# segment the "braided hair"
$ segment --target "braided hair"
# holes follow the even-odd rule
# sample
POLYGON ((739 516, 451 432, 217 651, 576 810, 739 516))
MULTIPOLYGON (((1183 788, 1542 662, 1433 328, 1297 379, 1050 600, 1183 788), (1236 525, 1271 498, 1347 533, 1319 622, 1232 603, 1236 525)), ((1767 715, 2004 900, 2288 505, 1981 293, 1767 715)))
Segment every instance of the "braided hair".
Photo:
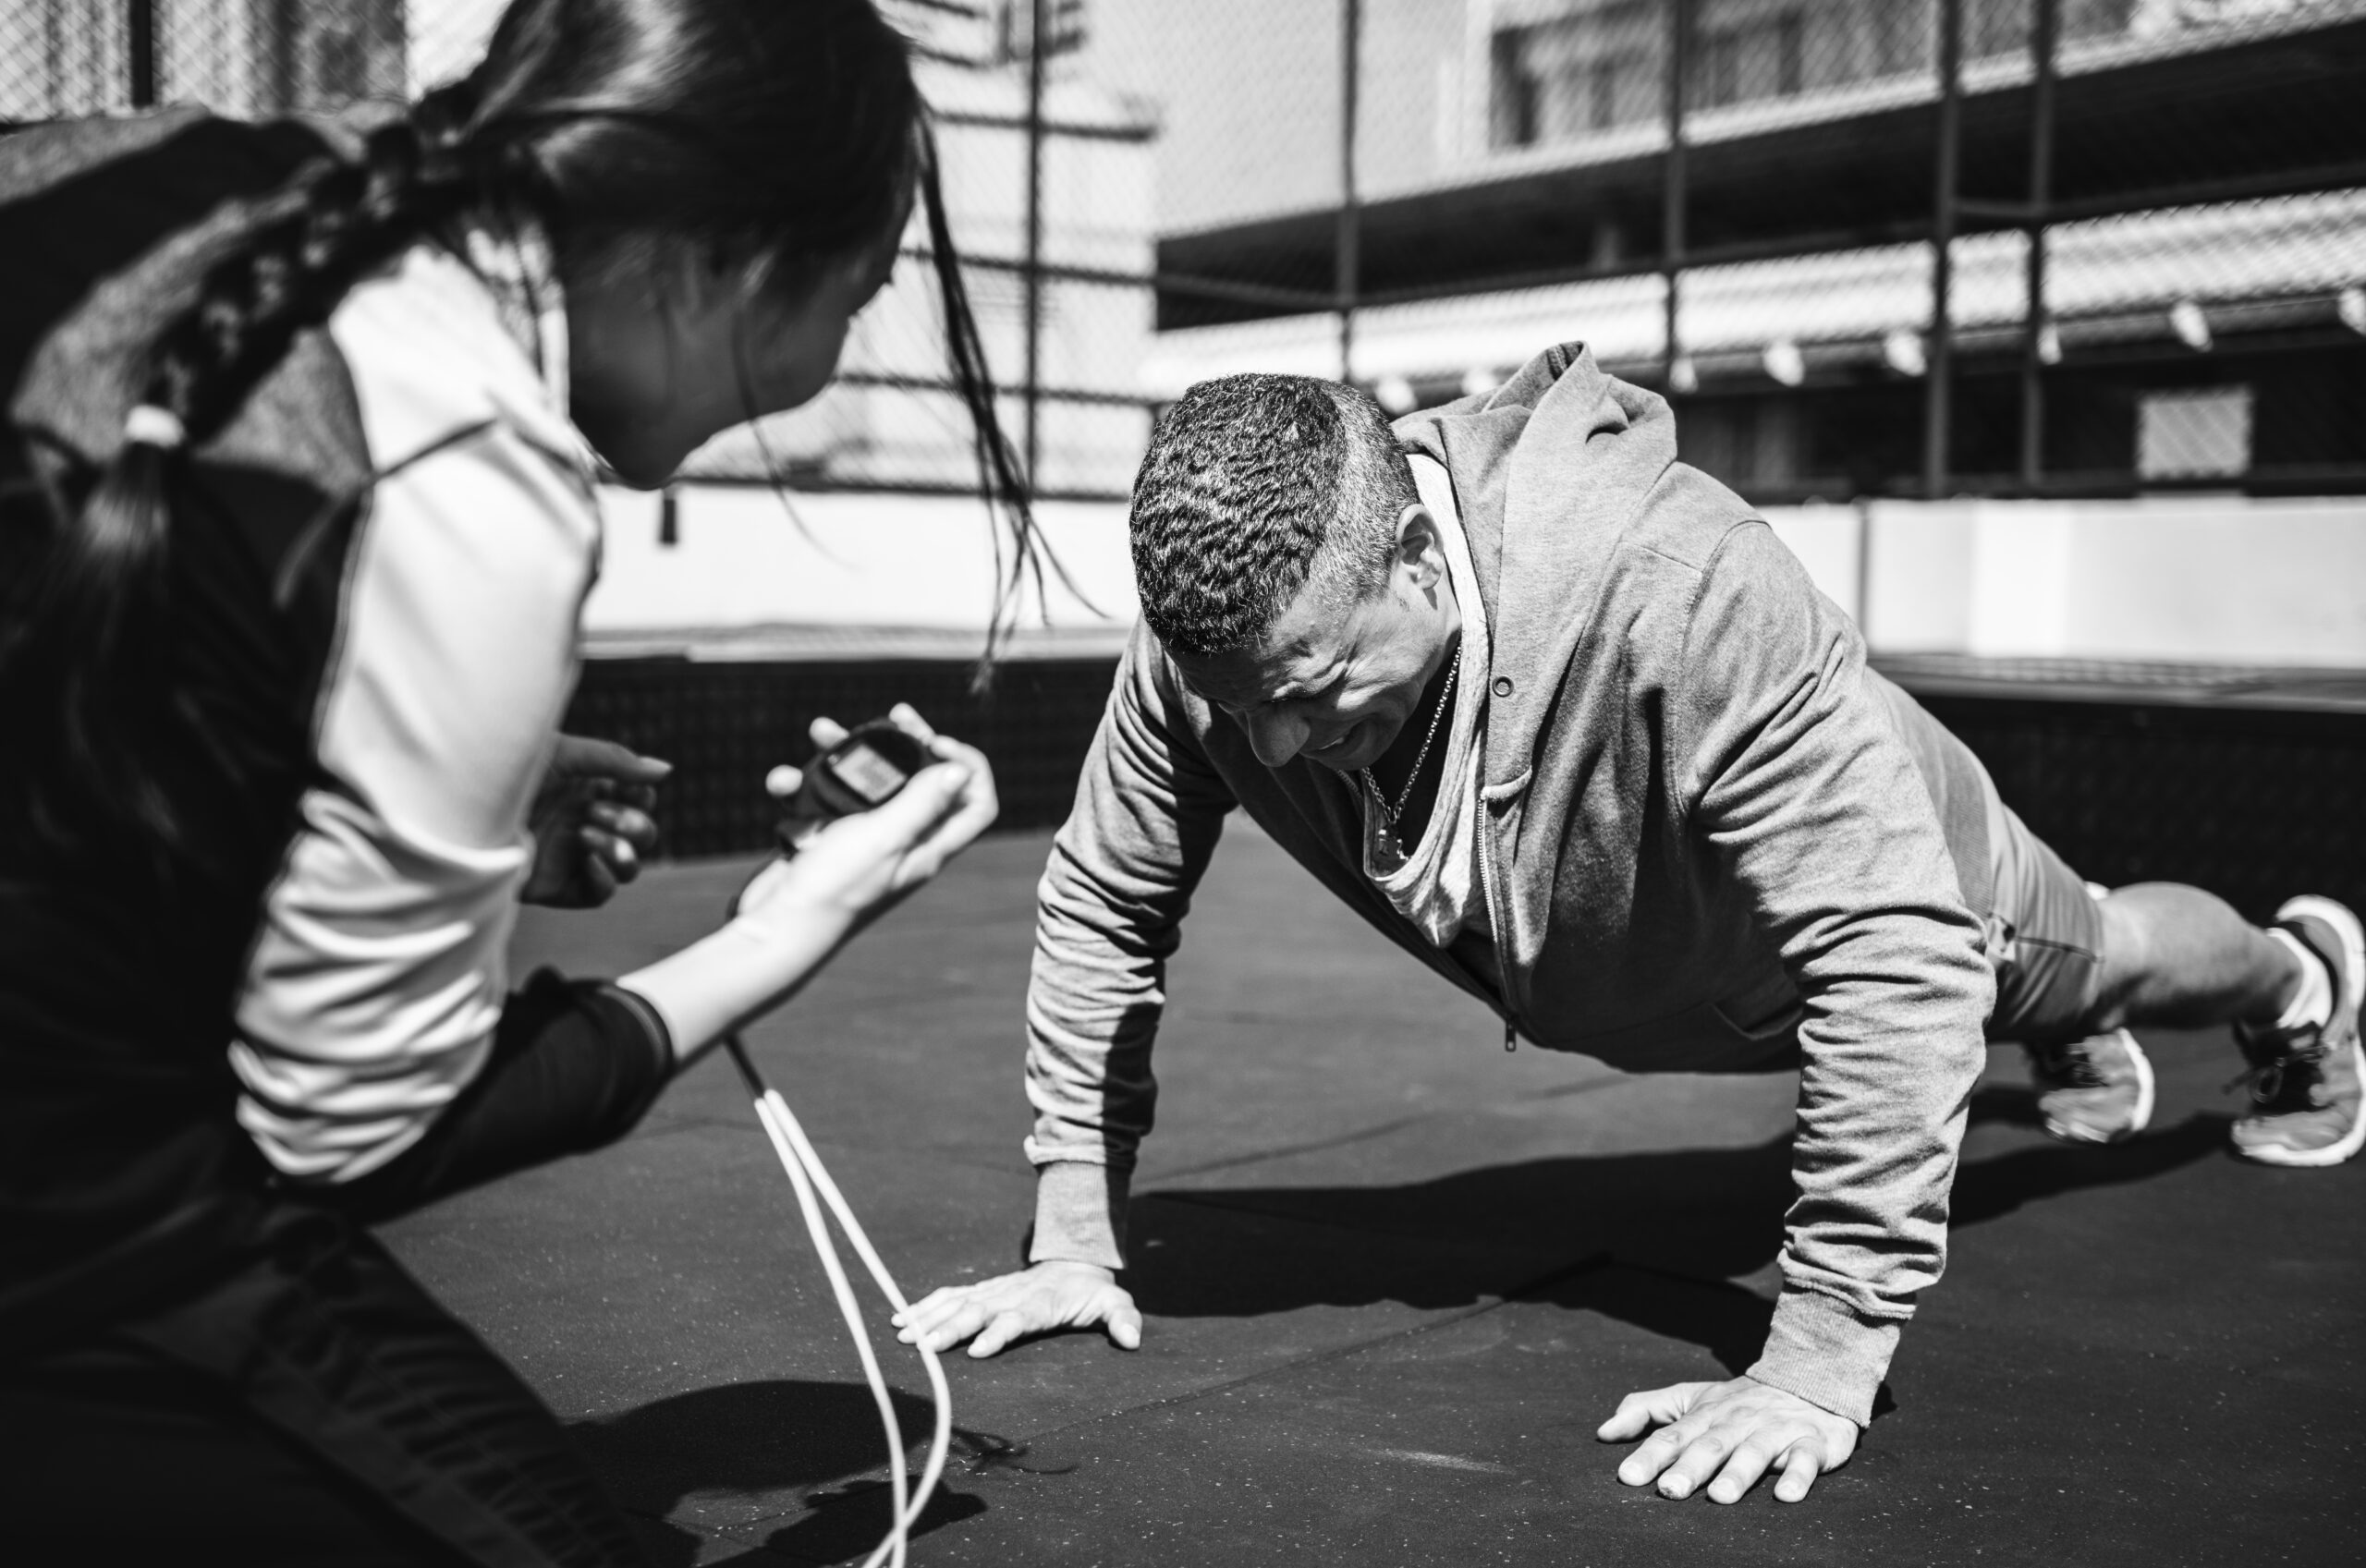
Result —
POLYGON ((358 279, 469 210, 521 211, 545 225, 565 275, 643 268, 669 247, 683 247, 788 298, 802 293, 820 270, 888 241, 916 193, 930 232, 953 379, 972 419, 982 488, 1002 521, 994 627, 1003 627, 1022 576, 1041 577, 1041 549, 1021 473, 997 421, 994 395, 945 213, 934 150, 904 41, 866 0, 512 0, 475 71, 367 134, 359 159, 323 159, 300 171, 201 282, 195 302, 154 340, 127 438, 76 507, 63 504, 15 640, 0 651, 0 708, 25 707, 28 691, 43 691, 55 741, 37 763, 30 804, 36 832, 56 845, 83 838, 67 820, 129 830, 169 865, 202 858, 183 833, 175 801, 188 757, 235 788, 236 765, 219 755, 172 672, 171 493, 175 466, 226 428, 304 330, 323 324, 358 279))
MULTIPOLYGON (((305 168, 231 254, 207 271, 193 304, 154 343, 126 439, 55 535, 33 581, 27 626, 9 651, 9 685, 48 687, 55 727, 51 768, 79 805, 71 814, 130 829, 170 859, 204 858, 201 847, 186 844, 161 754, 172 746, 204 758, 213 740, 173 680, 169 482, 181 448, 216 436, 303 329, 323 322, 356 279, 471 201, 477 187, 433 129, 450 110, 457 90, 427 100, 411 116, 370 132, 359 161, 323 160, 305 168)), ((54 790, 34 789, 30 805, 48 837, 68 837, 54 790)))

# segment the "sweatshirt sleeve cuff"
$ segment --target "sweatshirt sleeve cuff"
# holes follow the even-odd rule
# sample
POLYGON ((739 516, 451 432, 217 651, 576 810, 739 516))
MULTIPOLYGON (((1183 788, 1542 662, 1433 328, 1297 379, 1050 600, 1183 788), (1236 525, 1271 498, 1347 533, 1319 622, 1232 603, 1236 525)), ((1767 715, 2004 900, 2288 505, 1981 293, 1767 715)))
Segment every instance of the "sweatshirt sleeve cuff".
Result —
POLYGON ((1088 1262, 1116 1270, 1124 1268, 1125 1215, 1128 1198, 1128 1175, 1123 1172, 1102 1164, 1080 1161, 1057 1161, 1040 1168, 1033 1234, 1027 1257, 1030 1263, 1056 1260, 1088 1262))
POLYGON ((1901 1331, 1899 1322, 1862 1319, 1839 1302, 1816 1292, 1787 1289, 1775 1309, 1763 1353, 1747 1375, 1757 1381, 1791 1392, 1862 1428, 1870 1425, 1874 1394, 1884 1378, 1901 1331))

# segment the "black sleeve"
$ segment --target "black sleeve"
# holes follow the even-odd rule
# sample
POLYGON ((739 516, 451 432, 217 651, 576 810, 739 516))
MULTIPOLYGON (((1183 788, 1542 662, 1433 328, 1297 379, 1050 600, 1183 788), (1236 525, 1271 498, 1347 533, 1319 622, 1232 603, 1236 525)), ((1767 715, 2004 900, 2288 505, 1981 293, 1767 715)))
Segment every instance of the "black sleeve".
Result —
POLYGON ((543 968, 507 1000, 485 1068, 438 1117, 424 1138, 386 1165, 356 1181, 308 1192, 367 1223, 391 1219, 446 1196, 555 1158, 600 1148, 629 1132, 654 1101, 672 1073, 673 1051, 663 1022, 645 1003, 605 983, 568 979, 543 968))

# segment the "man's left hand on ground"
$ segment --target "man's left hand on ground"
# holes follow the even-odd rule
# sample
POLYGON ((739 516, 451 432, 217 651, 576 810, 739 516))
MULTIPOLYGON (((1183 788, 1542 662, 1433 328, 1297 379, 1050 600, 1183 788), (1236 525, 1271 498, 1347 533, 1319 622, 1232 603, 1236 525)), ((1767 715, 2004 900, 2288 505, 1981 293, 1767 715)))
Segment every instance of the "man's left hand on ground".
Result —
POLYGON ((1712 1501, 1735 1503, 1770 1469, 1778 1475, 1774 1495, 1783 1502, 1804 1500, 1818 1475, 1840 1467, 1852 1454, 1859 1436, 1855 1424, 1782 1390, 1743 1377, 1722 1382, 1689 1382, 1628 1395, 1596 1434, 1602 1441, 1629 1442, 1657 1426, 1660 1429, 1619 1465, 1619 1480, 1633 1487, 1657 1481, 1659 1491, 1669 1498, 1685 1498, 1705 1485, 1712 1501))
POLYGON ((933 1351, 947 1351, 967 1338, 971 1358, 985 1358, 1020 1340, 1061 1330, 1102 1327, 1115 1344, 1128 1351, 1140 1348, 1142 1316, 1112 1270, 1092 1263, 1046 1259, 1017 1272, 963 1286, 942 1287, 894 1319, 903 1343, 924 1343, 933 1351))
POLYGON ((529 816, 535 843, 534 863, 519 896, 521 902, 555 907, 588 908, 604 905, 620 884, 633 881, 659 838, 658 825, 648 813, 654 803, 655 786, 671 773, 671 763, 640 755, 615 742, 560 735, 529 816))

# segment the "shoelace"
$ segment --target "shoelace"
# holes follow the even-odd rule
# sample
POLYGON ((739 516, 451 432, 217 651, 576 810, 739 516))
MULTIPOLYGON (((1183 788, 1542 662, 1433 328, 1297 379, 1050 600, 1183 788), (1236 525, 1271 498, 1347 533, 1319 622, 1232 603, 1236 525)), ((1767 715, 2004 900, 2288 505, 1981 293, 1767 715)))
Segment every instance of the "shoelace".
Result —
POLYGON ((2250 1064, 2223 1087, 2222 1093, 2247 1086, 2251 1101, 2262 1111, 2296 1111, 2318 1109, 2313 1090, 2322 1080, 2321 1065, 2327 1054, 2321 1027, 2306 1026, 2279 1039, 2270 1034, 2262 1040, 2238 1030, 2238 1040, 2250 1064))
POLYGON ((2093 1088, 2105 1087, 2106 1081, 2094 1064, 2092 1055, 2079 1048, 2079 1042, 2068 1042, 2043 1048, 2038 1053, 2040 1070, 2044 1076, 2068 1088, 2093 1088))

